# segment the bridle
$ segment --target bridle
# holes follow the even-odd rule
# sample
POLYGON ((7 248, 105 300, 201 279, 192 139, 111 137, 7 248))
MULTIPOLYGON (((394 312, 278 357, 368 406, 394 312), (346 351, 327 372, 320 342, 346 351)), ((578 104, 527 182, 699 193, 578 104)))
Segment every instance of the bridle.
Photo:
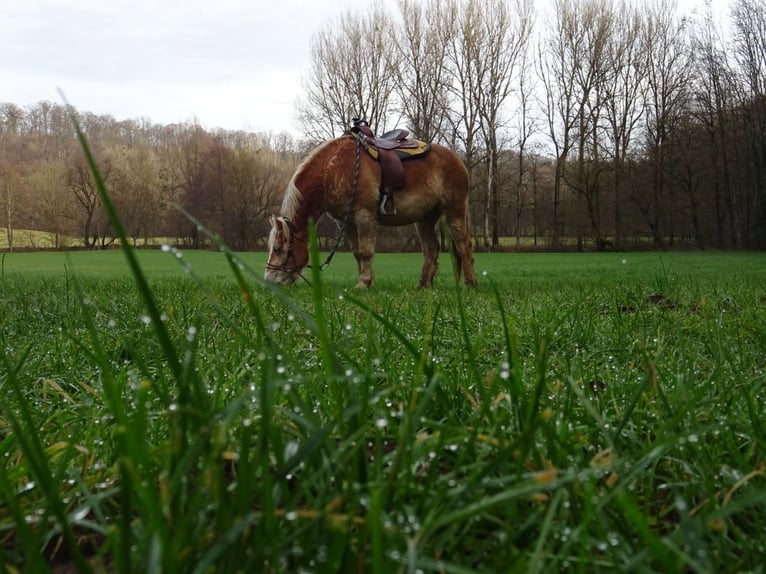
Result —
MULTIPOLYGON (((296 239, 304 244, 306 243, 305 240, 294 237, 297 230, 294 223, 284 216, 280 216, 276 221, 283 221, 288 227, 290 232, 288 236, 288 240, 285 246, 287 253, 287 261, 292 256, 294 260, 293 246, 293 240, 296 239)), ((286 265, 274 265, 267 261, 266 268, 268 270, 285 272, 290 275, 297 275, 308 284, 311 284, 306 277, 301 273, 302 267, 290 267, 286 265)))
MULTIPOLYGON (((323 262, 319 267, 321 272, 328 268, 342 241, 352 213, 356 195, 360 173, 360 152, 362 143, 360 138, 355 136, 354 138, 356 142, 355 151, 355 166, 351 192, 348 201, 345 214, 332 248, 323 262)), ((295 237, 296 228, 293 222, 283 216, 278 217, 285 222, 290 230, 290 232, 286 247, 288 255, 288 260, 292 252, 294 238, 305 245, 306 241, 300 238, 295 237)), ((311 284, 301 272, 302 268, 294 267, 289 267, 285 265, 273 265, 267 262, 266 269, 285 272, 291 275, 297 275, 308 284, 311 284)), ((307 268, 311 268, 311 265, 306 265, 307 268)))

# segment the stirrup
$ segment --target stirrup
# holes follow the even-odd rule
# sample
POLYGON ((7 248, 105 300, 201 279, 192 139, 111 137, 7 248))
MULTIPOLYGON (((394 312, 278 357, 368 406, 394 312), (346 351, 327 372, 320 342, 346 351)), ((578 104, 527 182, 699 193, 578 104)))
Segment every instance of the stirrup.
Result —
POLYGON ((393 198, 383 193, 379 206, 379 213, 383 215, 396 215, 396 209, 393 198), (390 208, 386 206, 390 203, 390 208))

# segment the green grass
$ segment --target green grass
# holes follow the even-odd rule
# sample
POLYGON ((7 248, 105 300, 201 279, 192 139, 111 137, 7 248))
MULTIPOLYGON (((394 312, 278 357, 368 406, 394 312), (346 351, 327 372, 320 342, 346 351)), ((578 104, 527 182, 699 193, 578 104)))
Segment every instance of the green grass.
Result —
POLYGON ((306 273, 310 283, 282 290, 261 285, 263 254, 135 252, 11 255, 4 258, 0 309, 0 568, 12 572, 469 572, 758 571, 766 558, 766 490, 765 447, 766 256, 762 254, 477 255, 481 286, 474 291, 454 287, 445 268, 434 290, 414 290, 419 264, 417 256, 383 255, 376 259, 377 287, 367 293, 346 289, 355 282, 353 259, 341 254, 328 271, 306 273))
POLYGON ((312 284, 275 291, 260 286, 263 253, 240 256, 255 270, 239 279, 223 253, 140 252, 137 256, 148 285, 138 290, 121 253, 17 254, 6 256, 0 305, 2 470, 0 520, 1 559, 7 568, 30 571, 70 564, 97 571, 403 571, 486 572, 580 570, 740 571, 755 568, 766 556, 762 536, 766 523, 764 392, 766 255, 760 254, 478 255, 479 290, 454 290, 447 258, 434 291, 415 290, 419 256, 382 254, 376 258, 377 288, 356 293, 353 260, 344 253, 312 284), (147 311, 146 296, 156 303, 159 325, 147 311))

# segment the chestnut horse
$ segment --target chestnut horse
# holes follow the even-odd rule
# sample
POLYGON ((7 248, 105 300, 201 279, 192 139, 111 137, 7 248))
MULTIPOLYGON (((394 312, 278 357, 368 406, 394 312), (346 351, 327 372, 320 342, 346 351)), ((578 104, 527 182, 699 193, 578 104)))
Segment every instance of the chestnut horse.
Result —
POLYGON ((453 241, 454 269, 457 280, 463 274, 466 285, 476 286, 468 211, 468 173, 462 161, 448 148, 434 143, 425 156, 404 161, 405 186, 396 192, 396 212, 392 216, 379 212, 381 169, 377 162, 364 150, 360 152, 356 138, 350 134, 325 142, 313 151, 298 168, 286 189, 279 217, 272 216, 269 240, 269 255, 264 277, 265 281, 280 284, 292 284, 308 263, 307 227, 309 220, 317 221, 326 213, 344 224, 344 231, 358 265, 359 276, 357 287, 371 287, 374 281, 372 266, 377 225, 396 226, 415 224, 425 258, 418 286, 432 286, 437 269, 439 250, 437 226, 441 217, 445 217, 453 241))

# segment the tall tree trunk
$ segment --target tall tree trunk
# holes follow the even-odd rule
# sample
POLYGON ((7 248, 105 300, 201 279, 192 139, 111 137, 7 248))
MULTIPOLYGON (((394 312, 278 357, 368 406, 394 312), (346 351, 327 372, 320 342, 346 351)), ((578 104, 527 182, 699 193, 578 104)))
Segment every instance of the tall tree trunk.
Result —
POLYGON ((5 207, 6 213, 6 222, 7 224, 6 231, 8 243, 8 251, 13 253, 14 247, 14 231, 12 219, 13 213, 12 197, 11 194, 10 184, 6 183, 6 203, 5 207))
POLYGON ((494 151, 490 145, 487 151, 487 178, 484 211, 484 234, 483 239, 484 243, 484 247, 488 249, 492 247, 491 237, 492 213, 492 207, 494 196, 494 166, 495 162, 494 151))

